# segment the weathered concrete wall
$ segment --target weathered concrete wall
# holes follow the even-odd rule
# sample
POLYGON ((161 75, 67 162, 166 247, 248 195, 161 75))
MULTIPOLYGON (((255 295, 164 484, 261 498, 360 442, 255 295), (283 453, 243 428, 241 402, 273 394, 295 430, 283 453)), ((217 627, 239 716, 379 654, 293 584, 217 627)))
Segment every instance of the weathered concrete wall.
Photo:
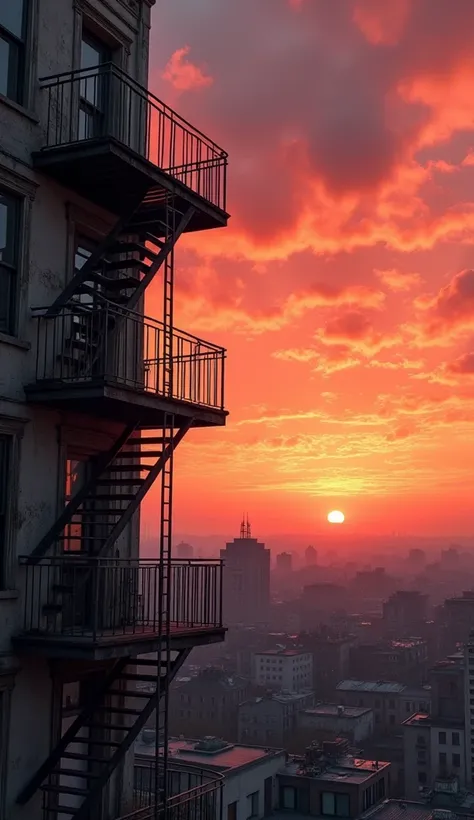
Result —
MULTIPOLYGON (((117 63, 141 84, 147 84, 149 4, 141 0, 33 0, 28 53, 31 61, 27 72, 29 79, 24 108, 0 99, 0 185, 25 196, 22 231, 23 256, 20 262, 20 287, 18 333, 16 339, 0 334, 0 426, 18 431, 14 507, 11 525, 11 589, 0 591, 0 682, 12 679, 8 752, 2 757, 8 761, 0 791, 0 817, 10 820, 40 820, 40 795, 23 807, 16 805, 16 796, 50 752, 52 681, 49 663, 43 658, 15 657, 10 640, 22 627, 24 570, 18 566, 17 556, 29 554, 56 519, 61 502, 64 453, 63 443, 89 445, 92 453, 108 447, 121 428, 111 422, 61 413, 28 404, 25 400, 24 386, 34 381, 36 366, 36 323, 31 317, 31 307, 49 305, 62 290, 71 272, 74 227, 84 219, 95 227, 99 236, 108 230, 114 217, 33 170, 32 153, 42 148, 46 131, 47 95, 39 88, 38 78, 79 67, 81 29, 84 24, 116 48, 117 63)), ((138 518, 123 535, 118 546, 123 555, 138 549, 138 518)), ((121 778, 129 792, 132 778, 130 765, 121 778)))

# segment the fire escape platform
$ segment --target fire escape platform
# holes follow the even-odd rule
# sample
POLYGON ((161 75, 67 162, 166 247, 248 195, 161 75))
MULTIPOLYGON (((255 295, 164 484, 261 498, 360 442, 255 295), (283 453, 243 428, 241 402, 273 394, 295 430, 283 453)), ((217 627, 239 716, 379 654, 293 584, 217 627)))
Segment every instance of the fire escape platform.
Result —
MULTIPOLYGON (((227 213, 204 196, 197 193, 180 180, 112 136, 105 136, 46 148, 33 154, 34 165, 37 169, 51 177, 60 184, 75 191, 82 196, 112 213, 121 214, 138 206, 146 194, 152 192, 154 204, 150 209, 150 224, 166 220, 166 194, 173 194, 173 207, 184 213, 191 205, 196 209, 185 231, 192 232, 226 226, 229 217, 227 213)), ((176 172, 186 176, 186 170, 176 172)))
MULTIPOLYGON (((92 633, 88 634, 82 631, 79 635, 55 634, 45 632, 17 634, 12 640, 17 652, 36 656, 40 655, 48 658, 96 661, 135 656, 154 652, 162 648, 163 638, 153 626, 143 627, 138 631, 131 625, 130 628, 125 627, 122 632, 105 631, 99 636, 94 637, 92 633)), ((207 625, 186 626, 177 625, 170 627, 170 646, 172 651, 190 649, 199 646, 222 642, 225 638, 226 628, 221 626, 207 625)))
POLYGON ((102 378, 73 383, 65 382, 56 379, 49 381, 45 380, 25 386, 25 393, 29 401, 46 405, 62 411, 73 411, 116 420, 128 424, 139 422, 142 427, 158 428, 164 424, 165 416, 174 415, 176 426, 188 423, 191 418, 193 427, 203 427, 224 426, 229 411, 175 398, 167 398, 156 393, 133 387, 102 378))

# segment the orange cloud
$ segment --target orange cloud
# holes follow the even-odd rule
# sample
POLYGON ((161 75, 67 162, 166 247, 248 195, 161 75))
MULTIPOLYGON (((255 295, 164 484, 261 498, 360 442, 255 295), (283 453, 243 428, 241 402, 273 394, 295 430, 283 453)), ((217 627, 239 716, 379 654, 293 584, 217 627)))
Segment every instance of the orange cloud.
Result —
POLYGON ((211 86, 214 80, 212 76, 206 74, 203 69, 191 62, 187 57, 191 50, 189 46, 185 46, 176 50, 172 55, 161 75, 163 79, 169 82, 177 91, 189 91, 211 86))
POLYGON ((376 269, 374 272, 381 282, 392 291, 397 292, 407 291, 423 283, 423 279, 419 273, 406 273, 395 269, 381 270, 376 269))
POLYGON ((444 343, 462 334, 472 332, 472 325, 474 318, 474 270, 464 270, 454 276, 450 283, 440 289, 437 295, 433 298, 424 297, 417 302, 417 306, 426 312, 418 325, 413 327, 415 334, 422 343, 424 339, 427 344, 444 343))
POLYGON ((393 45, 398 42, 411 10, 411 0, 398 0, 392 3, 381 3, 377 0, 357 0, 353 15, 354 21, 369 43, 376 45, 393 45))
POLYGON ((474 352, 470 352, 461 356, 447 366, 448 372, 455 374, 474 375, 474 352))

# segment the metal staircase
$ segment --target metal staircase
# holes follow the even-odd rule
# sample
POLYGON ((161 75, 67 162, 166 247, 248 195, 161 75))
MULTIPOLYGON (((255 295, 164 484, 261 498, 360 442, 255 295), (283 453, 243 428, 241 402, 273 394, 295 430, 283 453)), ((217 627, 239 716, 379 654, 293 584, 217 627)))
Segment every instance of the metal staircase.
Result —
POLYGON ((161 430, 148 432, 135 426, 127 426, 107 453, 100 456, 91 464, 90 476, 84 485, 69 502, 55 523, 30 555, 31 563, 39 559, 54 547, 57 552, 67 552, 74 556, 108 557, 113 546, 139 507, 147 492, 172 458, 173 452, 191 426, 191 421, 175 430, 173 416, 168 416, 161 430))
MULTIPOLYGON (((89 820, 90 810, 99 800, 111 776, 156 709, 156 745, 161 744, 166 736, 166 700, 170 682, 189 654, 189 649, 171 652, 159 651, 154 658, 125 658, 118 661, 89 698, 72 724, 64 733, 49 756, 17 798, 19 804, 26 804, 39 788, 43 793, 43 820, 89 820), (147 684, 147 688, 133 689, 130 685, 137 681, 147 684), (149 668, 147 673, 135 671, 137 666, 149 668)), ((157 781, 156 803, 162 802, 164 798, 162 779, 157 781)))
POLYGON ((147 287, 161 267, 171 256, 176 243, 187 227, 195 211, 192 205, 182 212, 174 206, 172 196, 164 193, 162 197, 152 189, 145 196, 139 206, 118 221, 45 313, 46 317, 56 315, 67 305, 94 303, 98 300, 104 300, 130 310, 137 307, 147 287))

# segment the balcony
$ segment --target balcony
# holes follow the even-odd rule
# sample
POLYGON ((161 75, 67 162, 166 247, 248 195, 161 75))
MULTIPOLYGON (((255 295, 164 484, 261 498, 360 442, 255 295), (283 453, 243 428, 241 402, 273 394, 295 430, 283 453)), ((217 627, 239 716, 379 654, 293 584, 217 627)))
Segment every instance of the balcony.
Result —
POLYGON ((155 764, 135 760, 134 809, 130 812, 121 816, 116 820, 155 820, 163 818, 170 820, 221 820, 223 803, 222 798, 223 793, 224 777, 214 770, 202 770, 196 766, 184 765, 169 766, 167 772, 169 798, 157 807, 154 793, 155 785, 155 764))
POLYGON ((192 204, 196 210, 186 230, 192 231, 226 225, 226 187, 227 153, 114 64, 110 63, 91 68, 68 72, 40 79, 45 116, 45 140, 41 150, 33 155, 36 166, 85 197, 120 215, 135 208, 147 193, 149 207, 158 220, 164 216, 166 192, 173 194, 176 207, 192 204))
POLYGON ((55 557, 43 558, 33 563, 30 557, 22 557, 19 562, 23 568, 24 589, 23 629, 14 639, 17 649, 56 658, 71 658, 97 660, 152 652, 158 648, 159 638, 169 631, 173 650, 221 641, 224 635, 222 620, 222 562, 218 560, 173 560, 169 563, 140 559, 108 559, 77 556, 70 553, 55 557), (163 612, 163 597, 168 592, 168 613, 163 612))
POLYGON ((24 387, 29 400, 65 409, 73 407, 77 411, 116 419, 128 424, 138 420, 143 427, 157 427, 161 425, 165 414, 174 414, 177 425, 192 418, 194 426, 224 425, 227 413, 224 408, 225 349, 177 329, 168 330, 162 322, 116 306, 105 301, 97 307, 86 307, 79 302, 52 316, 45 315, 45 309, 36 311, 35 320, 37 324, 35 382, 24 387))

